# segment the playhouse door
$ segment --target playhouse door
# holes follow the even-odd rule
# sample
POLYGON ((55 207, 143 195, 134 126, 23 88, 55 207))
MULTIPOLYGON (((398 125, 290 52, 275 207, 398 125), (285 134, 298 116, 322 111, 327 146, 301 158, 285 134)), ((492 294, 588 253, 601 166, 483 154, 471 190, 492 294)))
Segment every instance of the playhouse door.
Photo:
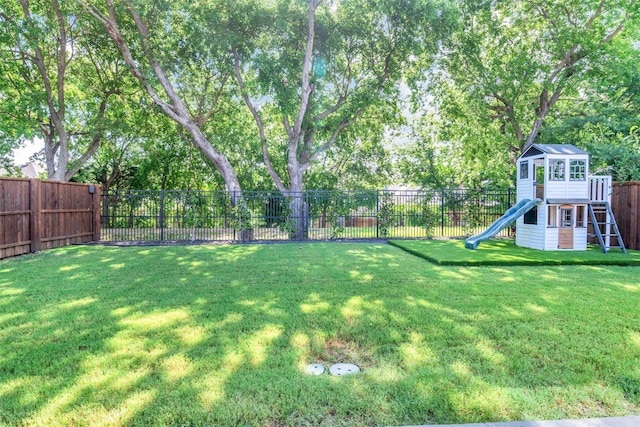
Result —
POLYGON ((560 226, 558 230, 558 249, 573 249, 574 233, 574 228, 573 207, 561 207, 560 212, 560 226))

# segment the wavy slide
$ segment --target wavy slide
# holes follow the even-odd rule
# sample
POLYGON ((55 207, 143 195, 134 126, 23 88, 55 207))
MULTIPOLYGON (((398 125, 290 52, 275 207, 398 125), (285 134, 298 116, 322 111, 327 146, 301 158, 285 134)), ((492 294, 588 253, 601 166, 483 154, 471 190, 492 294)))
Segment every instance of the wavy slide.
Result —
POLYGON ((518 218, 543 201, 541 199, 537 198, 533 200, 527 199, 522 200, 512 207, 483 232, 468 238, 465 242, 465 248, 475 250, 481 242, 491 239, 497 235, 500 231, 508 226, 518 218))

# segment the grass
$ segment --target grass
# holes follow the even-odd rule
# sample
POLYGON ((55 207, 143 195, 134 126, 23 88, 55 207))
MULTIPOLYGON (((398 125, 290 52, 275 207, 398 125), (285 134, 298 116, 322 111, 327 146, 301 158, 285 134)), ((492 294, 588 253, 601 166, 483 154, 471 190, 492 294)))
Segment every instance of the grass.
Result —
POLYGON ((0 262, 0 425, 394 425, 610 416, 640 413, 640 286, 637 267, 601 266, 473 267, 436 266, 390 245, 367 243, 296 244, 171 247, 70 247, 0 262), (362 374, 344 377, 306 375, 303 368, 310 363, 352 362, 363 368, 362 374))
POLYGON ((640 251, 628 250, 626 254, 622 253, 620 249, 611 249, 607 254, 603 253, 601 247, 596 245, 590 246, 587 251, 542 251, 516 246, 512 240, 493 240, 482 242, 476 250, 469 250, 464 247, 464 240, 396 240, 389 243, 417 256, 424 258, 438 265, 459 266, 497 266, 572 265, 599 265, 640 266, 640 251))

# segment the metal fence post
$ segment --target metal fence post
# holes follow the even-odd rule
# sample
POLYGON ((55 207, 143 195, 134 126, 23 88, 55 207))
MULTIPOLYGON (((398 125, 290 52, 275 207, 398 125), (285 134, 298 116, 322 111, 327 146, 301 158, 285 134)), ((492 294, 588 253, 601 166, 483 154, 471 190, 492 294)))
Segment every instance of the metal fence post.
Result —
POLYGON ((376 209, 375 222, 376 234, 376 238, 379 238, 379 226, 378 222, 379 218, 379 190, 376 190, 376 209))
POLYGON ((164 203, 165 191, 163 188, 160 193, 160 211, 159 215, 160 235, 160 240, 163 241, 164 239, 164 203))
POLYGON ((441 235, 443 236, 445 235, 444 231, 445 225, 445 190, 443 187, 441 190, 441 235))
POLYGON ((305 190, 304 195, 303 207, 304 223, 304 240, 309 240, 310 217, 309 207, 310 209, 309 202, 309 190, 305 190))
MULTIPOLYGON (((232 215, 232 219, 235 220, 236 218, 237 210, 235 209, 236 207, 236 201, 237 201, 235 192, 237 191, 232 189, 231 194, 231 199, 232 215)), ((237 239, 236 232, 237 227, 235 223, 233 226, 233 238, 234 242, 237 239)))

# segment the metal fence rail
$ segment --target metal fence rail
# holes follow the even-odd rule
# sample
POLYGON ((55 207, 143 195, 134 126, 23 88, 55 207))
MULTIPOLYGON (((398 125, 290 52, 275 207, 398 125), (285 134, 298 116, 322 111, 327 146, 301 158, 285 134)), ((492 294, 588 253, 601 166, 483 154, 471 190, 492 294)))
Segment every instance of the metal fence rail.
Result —
POLYGON ((273 191, 244 191, 238 207, 231 204, 237 194, 219 191, 137 190, 103 192, 101 202, 101 239, 105 241, 187 241, 194 240, 217 241, 306 239, 310 240, 345 239, 462 237, 477 233, 487 227, 513 205, 514 198, 512 189, 500 190, 442 189, 437 190, 403 191, 372 190, 352 191, 322 191, 314 190, 286 195, 273 191), (297 202, 303 209, 293 209, 297 202))

